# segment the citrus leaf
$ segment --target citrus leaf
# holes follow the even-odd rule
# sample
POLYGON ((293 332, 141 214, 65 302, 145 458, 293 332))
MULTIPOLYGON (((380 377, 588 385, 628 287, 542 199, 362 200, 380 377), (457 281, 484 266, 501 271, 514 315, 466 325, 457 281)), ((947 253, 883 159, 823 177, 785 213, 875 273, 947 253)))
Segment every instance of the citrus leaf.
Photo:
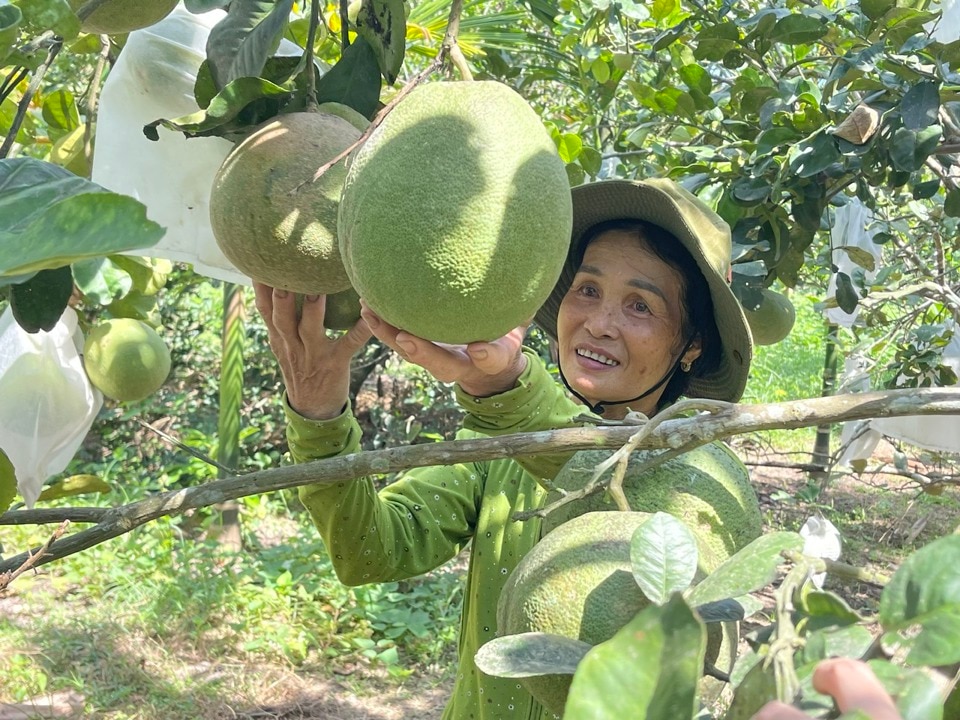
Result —
POLYGON ((474 662, 479 670, 488 675, 506 678, 517 678, 556 674, 574 674, 579 663, 592 648, 591 644, 578 640, 545 633, 529 632, 495 638, 482 646, 475 655, 474 662))
POLYGON ((55 139, 81 126, 79 114, 73 94, 66 90, 60 89, 45 96, 42 108, 42 115, 51 130, 51 136, 55 139))
POLYGON ((376 55, 370 45, 363 38, 359 37, 344 50, 340 59, 319 81, 316 88, 318 103, 337 102, 353 108, 366 117, 372 117, 377 109, 381 86, 381 75, 376 55))
POLYGON ((793 146, 788 154, 791 169, 801 177, 810 177, 821 172, 835 162, 839 161, 840 156, 836 143, 831 135, 825 132, 818 132, 812 139, 803 141, 793 146))
POLYGON ((358 34, 368 42, 375 53, 380 71, 388 84, 394 83, 402 66, 406 43, 406 25, 404 0, 362 0, 356 21, 358 34))
POLYGON ((706 648, 706 630, 679 594, 675 594, 664 606, 652 605, 642 611, 613 637, 590 650, 581 662, 572 681, 564 713, 565 720, 621 720, 625 718, 645 718, 649 720, 671 720, 693 717, 698 703, 698 682, 702 671, 706 648))
POLYGON ((759 156, 770 154, 782 145, 798 140, 799 135, 793 128, 785 127, 774 127, 764 131, 758 136, 756 144, 756 154, 759 156))
POLYGON ((797 652, 796 661, 797 666, 810 663, 815 663, 823 659, 841 656, 858 658, 863 656, 868 650, 874 641, 872 634, 865 626, 853 624, 842 627, 836 627, 828 629, 821 629, 806 633, 804 646, 797 652))
POLYGON ((944 203, 944 210, 945 214, 951 217, 960 217, 960 189, 952 189, 947 191, 944 203))
POLYGON ((633 575, 644 594, 653 604, 662 605, 676 592, 681 592, 689 587, 696 573, 698 562, 698 552, 695 538, 690 530, 679 520, 665 512, 657 512, 634 532, 631 539, 630 554, 633 575))
POLYGON ((293 97, 292 91, 259 77, 241 77, 231 82, 209 101, 205 109, 174 119, 159 119, 144 126, 143 131, 148 138, 155 141, 160 138, 156 128, 160 125, 192 137, 200 137, 214 135, 225 136, 234 131, 256 125, 278 114, 293 97))
POLYGON ((718 622, 737 621, 744 620, 746 616, 746 610, 739 600, 730 598, 704 604, 696 607, 697 613, 703 622, 708 623, 718 622))
POLYGON ((824 36, 828 30, 828 25, 819 18, 805 15, 793 14, 781 18, 777 21, 768 37, 769 41, 788 45, 807 44, 814 42, 824 36))
POLYGON ((597 176, 602 168, 602 156, 598 151, 593 148, 588 146, 583 146, 577 160, 581 166, 587 173, 593 176, 597 176))
POLYGON ((44 488, 38 497, 37 501, 46 501, 90 493, 105 493, 111 490, 111 486, 97 476, 90 474, 80 474, 68 477, 44 488))
POLYGON ((799 609, 809 616, 808 625, 812 628, 831 626, 845 626, 860 622, 864 619, 851 608, 842 598, 831 592, 818 590, 810 590, 803 593, 799 609))
POLYGON ((233 0, 225 17, 211 31, 206 42, 206 50, 212 76, 220 88, 226 87, 230 82, 243 77, 258 77, 268 59, 278 47, 292 10, 293 0, 233 0))
POLYGON ((875 20, 881 17, 896 5, 896 0, 861 0, 860 7, 863 13, 871 20, 875 20))
POLYGON ((42 270, 24 283, 13 285, 9 297, 10 305, 14 318, 23 330, 29 333, 52 330, 59 320, 73 292, 73 278, 70 266, 64 266, 59 268, 42 270))
POLYGON ((14 232, 0 230, 0 275, 19 275, 71 264, 77 260, 152 246, 162 237, 165 231, 162 227, 147 218, 145 206, 133 198, 113 193, 91 192, 66 198, 49 206, 27 226, 14 232))
POLYGON ((838 305, 846 314, 852 314, 855 310, 859 302, 859 296, 856 291, 848 274, 843 272, 836 273, 836 288, 835 297, 838 305))
POLYGON ((124 296, 130 291, 133 285, 133 280, 127 271, 119 267, 110 259, 103 257, 96 257, 75 263, 73 267, 74 279, 78 288, 86 300, 97 304, 104 305, 124 296))
POLYGON ((733 700, 724 716, 724 720, 750 720, 762 706, 768 702, 777 698, 777 687, 772 665, 766 668, 764 662, 760 661, 753 665, 736 687, 733 700))
POLYGON ((782 531, 767 534, 757 538, 724 562, 692 589, 688 596, 688 601, 695 606, 744 595, 767 585, 775 578, 777 569, 783 561, 781 553, 785 550, 801 550, 803 546, 803 539, 798 533, 782 531))
POLYGON ((923 81, 915 84, 904 94, 901 103, 901 116, 904 127, 913 130, 919 130, 937 124, 940 105, 939 82, 933 81, 923 81))
POLYGON ((19 34, 19 28, 23 18, 21 9, 14 5, 4 5, 0 7, 0 61, 3 61, 10 53, 16 44, 19 34))
POLYGON ((558 140, 558 152, 562 160, 566 163, 570 163, 576 160, 583 148, 583 143, 581 139, 577 134, 569 133, 564 133, 558 140))
POLYGON ((83 193, 106 192, 101 186, 78 176, 56 165, 31 158, 0 159, 0 227, 11 232, 26 227, 55 203, 66 198, 83 193))
POLYGON ((27 2, 19 2, 18 5, 23 13, 23 24, 26 28, 43 31, 51 30, 65 40, 70 40, 76 37, 80 31, 80 22, 78 17, 66 0, 31 0, 27 2))
POLYGON ((893 698, 903 720, 940 720, 944 717, 941 694, 937 684, 932 677, 922 670, 900 667, 883 660, 870 660, 867 664, 893 698))
POLYGON ((853 246, 842 246, 839 249, 846 253, 850 259, 857 265, 868 271, 872 271, 876 270, 876 259, 873 254, 859 247, 853 246))
POLYGON ((2 514, 10 507, 17 492, 17 484, 14 466, 2 449, 0 449, 0 514, 2 514))

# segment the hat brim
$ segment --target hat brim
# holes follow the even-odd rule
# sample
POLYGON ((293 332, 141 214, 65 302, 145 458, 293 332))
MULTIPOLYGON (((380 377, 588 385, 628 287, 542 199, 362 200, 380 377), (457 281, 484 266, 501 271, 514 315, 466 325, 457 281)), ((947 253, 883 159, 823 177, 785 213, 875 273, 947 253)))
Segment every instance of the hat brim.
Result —
POLYGON ((753 346, 751 333, 741 306, 731 290, 727 280, 709 262, 693 229, 677 199, 664 185, 648 181, 607 180, 573 187, 573 226, 568 256, 559 279, 547 300, 536 314, 535 321, 553 340, 557 339, 557 320, 560 304, 572 284, 576 269, 573 265, 577 249, 590 228, 602 222, 614 220, 641 220, 663 228, 676 237, 691 255, 705 277, 712 299, 715 321, 722 344, 719 366, 712 372, 691 379, 684 395, 736 402, 742 396, 749 374, 753 346))

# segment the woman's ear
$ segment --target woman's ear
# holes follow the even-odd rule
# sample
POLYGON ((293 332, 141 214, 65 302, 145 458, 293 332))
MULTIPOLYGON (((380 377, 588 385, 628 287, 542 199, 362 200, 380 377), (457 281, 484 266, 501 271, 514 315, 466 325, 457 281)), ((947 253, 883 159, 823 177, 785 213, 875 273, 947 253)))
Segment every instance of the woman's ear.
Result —
POLYGON ((688 366, 691 364, 702 355, 702 340, 700 335, 696 335, 691 341, 685 353, 680 359, 681 363, 688 366))

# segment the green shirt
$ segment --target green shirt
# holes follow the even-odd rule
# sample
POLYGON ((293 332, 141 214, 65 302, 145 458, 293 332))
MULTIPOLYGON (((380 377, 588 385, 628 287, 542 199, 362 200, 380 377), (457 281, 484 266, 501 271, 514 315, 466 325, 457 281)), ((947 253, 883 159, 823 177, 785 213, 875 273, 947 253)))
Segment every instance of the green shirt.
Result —
MULTIPOLYGON (((552 717, 513 679, 503 679, 481 674, 472 661, 478 648, 496 635, 496 605, 502 588, 511 571, 540 538, 540 519, 521 522, 510 520, 514 512, 540 507, 546 494, 536 478, 553 478, 569 454, 545 456, 518 461, 510 459, 411 469, 378 493, 370 478, 301 487, 300 496, 325 542, 340 581, 348 585, 395 581, 428 572, 452 558, 472 539, 459 638, 459 665, 453 695, 444 711, 443 720, 538 719, 552 717)), ((567 397, 536 355, 526 350, 528 363, 515 388, 490 398, 474 398, 458 390, 456 397, 467 413, 459 439, 571 426, 582 408, 567 397)), ((297 463, 360 451, 360 428, 349 409, 335 419, 314 422, 298 415, 287 406, 289 448, 297 463)))

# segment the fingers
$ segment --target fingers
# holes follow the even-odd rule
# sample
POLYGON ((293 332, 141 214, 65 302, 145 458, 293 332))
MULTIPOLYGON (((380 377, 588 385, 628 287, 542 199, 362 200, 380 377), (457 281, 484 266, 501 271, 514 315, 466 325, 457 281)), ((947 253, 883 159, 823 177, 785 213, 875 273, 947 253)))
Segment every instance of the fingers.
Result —
POLYGON ((751 720, 810 720, 810 717, 803 712, 790 706, 778 701, 773 701, 765 705, 753 716, 751 720))
POLYGON ((866 663, 850 658, 835 658, 823 661, 815 668, 812 680, 814 688, 819 692, 828 694, 834 697, 841 712, 860 710, 870 716, 872 720, 902 720, 892 699, 873 672, 866 663))
POLYGON ((466 346, 466 350, 476 368, 491 375, 502 373, 516 363, 517 357, 521 350, 522 342, 525 335, 527 326, 525 325, 514 329, 504 336, 491 342, 482 342, 472 343, 466 346))

